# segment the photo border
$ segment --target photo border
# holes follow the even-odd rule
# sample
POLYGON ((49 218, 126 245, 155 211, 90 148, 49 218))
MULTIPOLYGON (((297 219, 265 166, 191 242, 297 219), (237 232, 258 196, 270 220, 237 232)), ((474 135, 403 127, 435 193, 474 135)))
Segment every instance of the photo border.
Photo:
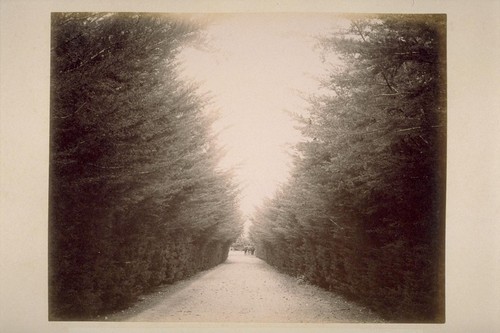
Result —
POLYGON ((462 0, 432 1, 402 0, 362 1, 343 1, 339 0, 270 2, 262 0, 256 1, 114 1, 96 0, 77 2, 66 1, 0 0, 1 120, 1 173, 0 239, 1 259, 0 328, 6 332, 159 332, 174 330, 185 332, 231 332, 236 329, 248 332, 393 332, 491 332, 500 327, 499 310, 500 288, 496 279, 500 274, 499 261, 499 195, 497 190, 500 186, 499 138, 500 110, 498 84, 499 70, 498 17, 500 2, 492 1, 473 2, 462 0), (446 324, 271 324, 239 323, 138 323, 48 322, 47 260, 49 105, 50 13, 59 11, 196 12, 324 12, 347 13, 447 13, 448 59, 448 117, 446 252, 446 324))

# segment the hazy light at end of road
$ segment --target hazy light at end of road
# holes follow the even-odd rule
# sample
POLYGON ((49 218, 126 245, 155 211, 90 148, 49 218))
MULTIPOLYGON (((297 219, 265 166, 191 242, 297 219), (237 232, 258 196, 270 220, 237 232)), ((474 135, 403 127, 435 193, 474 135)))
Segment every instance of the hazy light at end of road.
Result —
POLYGON ((226 148, 227 154, 221 163, 222 167, 236 167, 236 178, 243 188, 241 206, 242 212, 246 215, 251 215, 254 207, 259 205, 266 196, 271 196, 279 183, 285 181, 288 175, 291 160, 287 152, 291 144, 300 140, 300 134, 294 128, 295 123, 285 111, 298 112, 305 110, 307 103, 301 98, 300 93, 307 95, 317 91, 319 84, 317 79, 324 73, 325 64, 321 62, 319 52, 312 50, 316 42, 315 36, 331 32, 338 23, 338 18, 332 15, 268 14, 238 14, 234 15, 211 15, 212 22, 206 30, 210 51, 192 48, 185 49, 181 55, 185 76, 201 83, 201 91, 210 91, 213 97, 213 107, 219 111, 220 118, 215 125, 215 130, 220 132, 219 143, 226 148))

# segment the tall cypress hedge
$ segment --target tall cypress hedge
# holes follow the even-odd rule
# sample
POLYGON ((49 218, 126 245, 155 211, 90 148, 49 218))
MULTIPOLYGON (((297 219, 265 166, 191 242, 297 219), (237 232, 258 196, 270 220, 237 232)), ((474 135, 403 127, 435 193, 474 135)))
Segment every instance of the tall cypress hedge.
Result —
POLYGON ((255 213, 250 234, 257 246, 259 256, 269 263, 290 274, 303 277, 311 282, 346 295, 373 308, 390 320, 418 322, 440 322, 444 320, 444 240, 446 133, 446 18, 442 15, 386 15, 354 20, 348 29, 319 39, 323 52, 337 54, 343 65, 329 69, 329 76, 322 82, 328 93, 311 97, 308 114, 299 117, 305 140, 297 145, 294 168, 291 179, 255 213))
POLYGON ((51 118, 49 256, 49 317, 53 320, 84 319, 126 307, 141 294, 159 285, 176 281, 223 262, 227 257, 229 246, 240 234, 242 225, 237 203, 238 191, 228 172, 217 168, 220 151, 210 130, 213 119, 206 107, 207 98, 199 95, 193 85, 180 79, 176 57, 184 45, 198 41, 201 27, 188 17, 152 14, 114 13, 53 13, 52 18, 51 72, 51 118))

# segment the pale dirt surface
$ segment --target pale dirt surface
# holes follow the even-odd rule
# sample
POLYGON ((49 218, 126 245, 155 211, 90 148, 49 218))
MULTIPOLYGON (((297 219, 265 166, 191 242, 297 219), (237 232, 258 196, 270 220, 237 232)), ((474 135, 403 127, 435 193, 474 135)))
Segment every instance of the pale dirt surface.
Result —
POLYGON ((209 270, 200 273, 188 279, 162 288, 151 294, 144 296, 140 302, 132 307, 117 314, 111 315, 103 319, 107 321, 175 322, 261 322, 303 323, 382 322, 380 318, 367 309, 348 301, 342 297, 314 286, 302 283, 296 278, 280 273, 263 261, 251 255, 246 255, 238 251, 231 251, 227 261, 209 270))

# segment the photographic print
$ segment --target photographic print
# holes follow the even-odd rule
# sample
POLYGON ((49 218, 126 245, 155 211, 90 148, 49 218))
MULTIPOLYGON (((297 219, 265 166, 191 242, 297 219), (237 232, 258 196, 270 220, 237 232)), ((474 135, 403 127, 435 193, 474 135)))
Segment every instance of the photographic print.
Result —
POLYGON ((381 14, 288 13, 190 14, 131 12, 52 12, 51 21, 50 70, 50 146, 48 268, 49 321, 96 321, 278 323, 445 323, 445 234, 447 95, 446 14, 381 14))

